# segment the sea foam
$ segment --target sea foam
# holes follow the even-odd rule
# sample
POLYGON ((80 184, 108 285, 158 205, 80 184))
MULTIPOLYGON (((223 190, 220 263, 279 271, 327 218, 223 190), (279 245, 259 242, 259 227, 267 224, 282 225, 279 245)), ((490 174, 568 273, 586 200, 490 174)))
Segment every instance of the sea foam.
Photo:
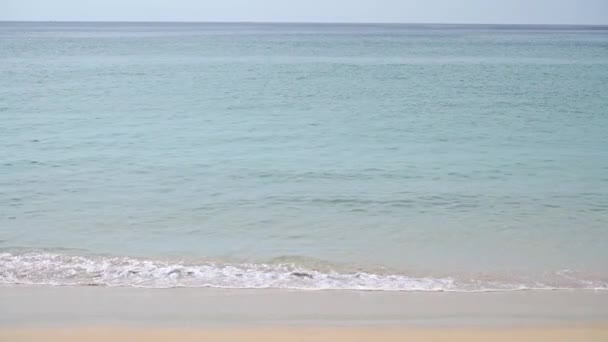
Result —
POLYGON ((608 289, 608 283, 581 279, 574 281, 570 278, 568 286, 537 282, 525 283, 470 280, 465 281, 447 277, 412 277, 402 274, 379 274, 364 272, 352 272, 322 271, 285 263, 278 264, 250 263, 235 264, 211 262, 193 263, 143 259, 129 257, 79 256, 42 252, 29 252, 25 253, 0 253, 0 284, 59 285, 84 286, 120 286, 154 288, 197 287, 257 289, 344 290, 393 291, 456 291, 469 292, 492 291, 506 291, 532 289, 555 289, 570 288, 604 290, 608 289))

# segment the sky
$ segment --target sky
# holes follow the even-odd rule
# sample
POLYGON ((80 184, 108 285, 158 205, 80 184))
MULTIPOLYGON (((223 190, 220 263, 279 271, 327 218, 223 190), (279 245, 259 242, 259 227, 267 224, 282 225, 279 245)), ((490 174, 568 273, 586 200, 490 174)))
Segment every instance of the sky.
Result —
POLYGON ((565 24, 608 25, 608 0, 0 0, 0 20, 83 21, 213 21, 217 22, 234 21, 270 22, 325 22, 462 23, 525 24, 565 24))

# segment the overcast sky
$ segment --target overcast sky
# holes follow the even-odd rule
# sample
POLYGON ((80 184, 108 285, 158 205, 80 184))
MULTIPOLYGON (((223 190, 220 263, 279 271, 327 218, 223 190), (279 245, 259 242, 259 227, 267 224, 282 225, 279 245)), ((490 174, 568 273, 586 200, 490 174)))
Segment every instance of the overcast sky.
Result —
POLYGON ((391 22, 414 23, 476 23, 539 24, 608 24, 608 0, 0 0, 0 20, 107 21, 248 21, 271 22, 391 22))

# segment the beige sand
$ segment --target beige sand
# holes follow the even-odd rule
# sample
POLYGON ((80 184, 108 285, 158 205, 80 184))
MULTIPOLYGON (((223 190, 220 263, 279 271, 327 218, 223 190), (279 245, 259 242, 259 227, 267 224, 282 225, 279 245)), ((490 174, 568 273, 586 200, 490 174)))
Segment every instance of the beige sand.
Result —
POLYGON ((497 293, 396 293, 341 291, 312 291, 180 289, 154 290, 121 288, 0 286, 0 342, 38 341, 51 342, 101 341, 105 342, 140 341, 152 342, 169 341, 262 341, 266 342, 303 341, 372 341, 376 342, 407 341, 467 341, 514 341, 518 342, 557 341, 608 341, 608 291, 532 291, 497 293))
POLYGON ((182 289, 149 290, 145 289, 90 287, 36 287, 22 286, 6 287, 0 286, 0 329, 35 328, 114 327, 190 328, 295 327, 326 328, 339 327, 377 328, 381 327, 426 328, 528 328, 549 327, 556 328, 590 326, 608 323, 608 291, 532 291, 485 293, 448 293, 321 291, 182 289))
POLYGON ((52 342, 74 342, 78 341, 101 342, 144 341, 148 342, 173 341, 183 342, 194 341, 223 341, 227 342, 254 341, 275 342, 304 341, 381 341, 385 342, 398 341, 431 341, 436 342, 447 341, 454 342, 461 341, 474 342, 479 341, 508 342, 541 342, 545 341, 560 342, 608 341, 608 325, 583 328, 555 328, 541 329, 523 328, 501 329, 407 329, 385 328, 293 328, 213 329, 195 330, 163 329, 83 328, 73 329, 44 329, 0 330, 0 341, 5 342, 39 341, 52 342))

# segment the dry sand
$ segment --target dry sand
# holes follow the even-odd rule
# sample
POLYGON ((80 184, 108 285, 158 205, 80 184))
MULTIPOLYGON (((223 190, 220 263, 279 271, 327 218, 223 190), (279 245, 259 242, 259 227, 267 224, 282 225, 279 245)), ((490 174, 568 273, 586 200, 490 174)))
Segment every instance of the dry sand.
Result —
POLYGON ((296 328, 208 329, 200 330, 100 328, 58 329, 0 330, 0 341, 7 342, 43 341, 48 342, 74 342, 79 341, 98 342, 121 342, 144 341, 148 342, 173 341, 181 342, 198 341, 215 341, 226 342, 249 341, 282 342, 296 341, 300 342, 311 341, 380 341, 384 342, 401 341, 429 341, 438 342, 445 341, 456 342, 460 341, 475 342, 480 341, 507 342, 561 342, 608 341, 608 328, 602 327, 562 329, 557 328, 541 329, 520 328, 502 329, 442 329, 348 328, 327 328, 323 329, 305 328, 296 328))

